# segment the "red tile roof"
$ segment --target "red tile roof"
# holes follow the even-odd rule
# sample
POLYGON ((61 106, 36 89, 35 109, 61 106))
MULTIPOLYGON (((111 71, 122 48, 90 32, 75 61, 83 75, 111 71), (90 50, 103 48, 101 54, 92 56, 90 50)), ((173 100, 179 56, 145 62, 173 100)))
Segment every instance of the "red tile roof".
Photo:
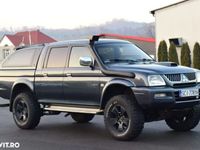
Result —
POLYGON ((153 38, 146 37, 132 36, 123 35, 115 34, 100 34, 100 36, 107 37, 113 37, 123 39, 127 39, 139 41, 148 42, 155 43, 155 39, 153 38))
POLYGON ((5 36, 14 44, 12 45, 19 46, 22 40, 22 36, 8 35, 7 33, 5 36))
POLYGON ((7 36, 10 41, 16 46, 18 46, 23 43, 23 44, 27 45, 31 45, 38 44, 47 43, 56 42, 56 40, 46 35, 38 30, 34 31, 31 31, 19 32, 13 35, 4 35, 7 36))

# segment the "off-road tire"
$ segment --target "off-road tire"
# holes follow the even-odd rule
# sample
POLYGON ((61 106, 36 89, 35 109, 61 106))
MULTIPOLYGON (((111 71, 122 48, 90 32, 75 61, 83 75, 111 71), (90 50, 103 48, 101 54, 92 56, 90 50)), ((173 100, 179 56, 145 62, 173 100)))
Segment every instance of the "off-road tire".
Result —
POLYGON ((24 93, 19 93, 14 99, 12 107, 13 113, 13 117, 16 124, 19 128, 24 129, 33 129, 39 124, 42 112, 39 103, 33 98, 34 96, 29 92, 22 92, 24 93))
POLYGON ((135 100, 132 96, 124 95, 118 95, 111 98, 106 105, 104 112, 104 120, 106 128, 113 137, 118 140, 130 140, 134 139, 138 137, 142 131, 144 126, 144 115, 142 110, 135 100))
POLYGON ((198 125, 200 118, 200 111, 199 107, 195 107, 189 111, 186 115, 176 116, 170 118, 165 120, 167 125, 172 129, 176 131, 188 131, 194 128, 198 125))

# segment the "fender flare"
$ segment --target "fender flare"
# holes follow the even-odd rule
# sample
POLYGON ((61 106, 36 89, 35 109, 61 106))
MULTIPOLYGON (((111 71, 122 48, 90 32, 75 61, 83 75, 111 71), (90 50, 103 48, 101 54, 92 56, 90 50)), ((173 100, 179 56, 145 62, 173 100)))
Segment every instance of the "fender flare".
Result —
POLYGON ((31 80, 25 79, 20 79, 16 80, 12 86, 10 96, 10 112, 12 109, 12 105, 13 101, 12 96, 13 96, 13 92, 16 86, 20 84, 27 85, 25 86, 29 87, 29 88, 33 93, 34 91, 34 87, 33 82, 29 81, 31 80))
POLYGON ((110 86, 115 85, 120 85, 128 87, 135 87, 135 83, 134 82, 127 79, 114 79, 110 81, 106 83, 106 84, 103 89, 101 93, 100 102, 100 107, 102 107, 104 96, 106 92, 106 91, 110 86))

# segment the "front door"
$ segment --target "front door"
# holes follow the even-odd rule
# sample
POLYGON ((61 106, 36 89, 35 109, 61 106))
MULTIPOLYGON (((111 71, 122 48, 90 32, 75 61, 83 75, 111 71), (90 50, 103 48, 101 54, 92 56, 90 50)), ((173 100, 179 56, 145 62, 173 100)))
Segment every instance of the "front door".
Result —
POLYGON ((91 67, 87 66, 81 66, 79 62, 80 57, 88 57, 86 56, 92 57, 89 47, 85 46, 75 46, 71 48, 71 50, 68 67, 67 66, 64 72, 66 76, 64 79, 64 92, 65 100, 70 104, 87 105, 98 106, 100 103, 100 90, 99 81, 101 73, 101 71, 96 66, 93 70, 91 67))

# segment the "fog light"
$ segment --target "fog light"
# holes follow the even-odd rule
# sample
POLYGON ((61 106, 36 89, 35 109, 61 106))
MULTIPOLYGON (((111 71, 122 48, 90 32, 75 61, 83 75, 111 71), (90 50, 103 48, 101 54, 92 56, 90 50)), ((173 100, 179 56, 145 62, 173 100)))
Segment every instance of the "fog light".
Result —
POLYGON ((158 93, 154 95, 154 98, 161 98, 166 97, 166 93, 158 93))

